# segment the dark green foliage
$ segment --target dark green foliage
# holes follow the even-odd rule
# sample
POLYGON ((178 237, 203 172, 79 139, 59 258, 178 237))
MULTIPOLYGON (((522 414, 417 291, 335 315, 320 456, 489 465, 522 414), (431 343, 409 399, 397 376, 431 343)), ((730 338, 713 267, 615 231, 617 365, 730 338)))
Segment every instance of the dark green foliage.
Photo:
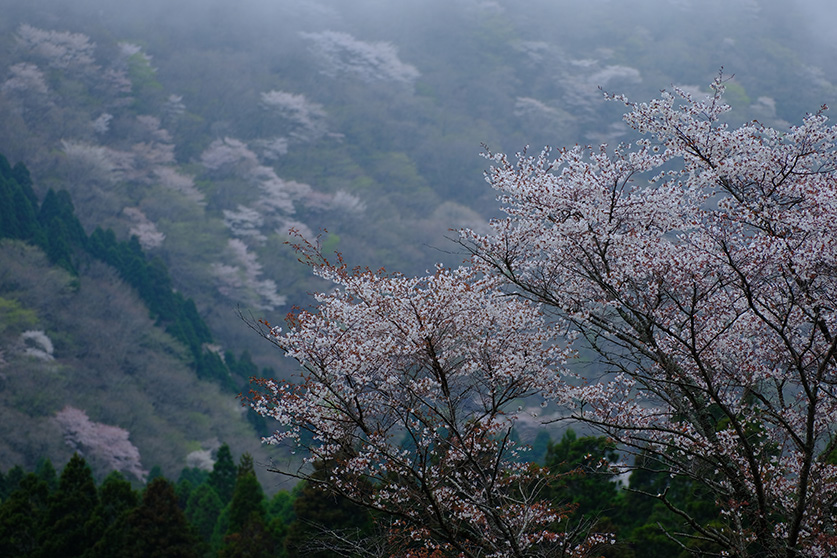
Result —
POLYGON ((551 499, 562 504, 570 503, 576 506, 575 513, 588 517, 606 515, 612 513, 617 495, 617 487, 613 481, 614 474, 609 465, 617 460, 616 448, 613 441, 603 437, 578 437, 573 430, 567 430, 558 443, 548 445, 544 464, 552 473, 561 476, 549 491, 551 499))
POLYGON ((245 349, 237 360, 232 351, 225 351, 224 359, 231 373, 236 379, 248 382, 251 378, 259 375, 259 371, 258 367, 252 360, 250 353, 245 349))
POLYGON ((126 516, 121 533, 121 544, 116 555, 126 558, 197 558, 200 554, 200 544, 184 514, 177 504, 177 499, 172 484, 164 478, 156 478, 146 487, 141 504, 126 516))
POLYGON ((0 503, 6 501, 11 494, 18 488, 21 481, 27 475, 21 466, 17 465, 9 470, 3 477, 0 477, 1 482, 0 486, 0 503))
MULTIPOLYGON (((312 552, 307 549, 307 542, 313 538, 320 538, 324 536, 323 530, 333 530, 361 534, 370 532, 373 522, 370 512, 346 499, 326 492, 310 482, 305 482, 299 491, 293 505, 296 520, 289 526, 285 540, 285 550, 289 558, 329 558, 331 553, 321 552, 312 552)), ((328 474, 324 465, 317 463, 313 477, 328 474)))
POLYGON ((17 557, 21 558, 37 556, 44 539, 41 530, 47 510, 49 495, 49 489, 47 483, 34 474, 30 473, 21 478, 15 489, 7 499, 0 506, 0 556, 17 557))
POLYGON ((531 445, 531 450, 526 457, 526 461, 540 464, 544 463, 551 440, 549 434, 546 430, 539 430, 531 445))
POLYGON ((25 166, 19 163, 12 169, 4 156, 0 153, 0 238, 10 238, 28 241, 43 248, 46 244, 47 238, 38 220, 38 204, 37 197, 34 193, 28 171, 25 166))
MULTIPOLYGON (((201 317, 193 300, 175 291, 166 264, 159 258, 147 259, 136 236, 125 242, 118 242, 113 231, 96 228, 89 239, 76 216, 70 194, 65 191, 48 191, 39 210, 28 169, 19 163, 12 169, 4 156, 0 155, 0 238, 10 238, 28 241, 43 249, 52 263, 77 274, 78 255, 84 251, 114 267, 128 284, 135 288, 160 326, 189 349, 198 378, 218 383, 228 391, 236 391, 236 385, 226 364, 220 356, 204 348, 214 341, 209 327, 201 317)), ((248 354, 244 354, 236 366, 237 377, 247 379, 252 375, 252 362, 248 354)))
POLYGON ((150 470, 145 480, 149 483, 157 478, 164 478, 164 475, 162 469, 159 465, 154 465, 150 470))
POLYGON ((98 530, 102 532, 117 522, 117 520, 134 508, 139 504, 139 497, 137 493, 121 473, 114 471, 105 478, 99 489, 99 504, 94 514, 94 518, 99 524, 98 530))
POLYGON ((118 554, 120 546, 124 540, 128 514, 132 512, 139 504, 139 498, 137 494, 121 474, 117 472, 113 472, 106 477, 99 489, 99 504, 94 513, 90 523, 90 530, 98 535, 97 543, 85 554, 85 558, 104 558, 118 554))
POLYGON ((207 543, 210 542, 217 522, 223 507, 222 501, 216 492, 208 483, 204 483, 193 489, 189 497, 185 510, 186 517, 194 528, 198 536, 207 543))
POLYGON ((636 461, 636 468, 629 479, 629 489, 625 494, 622 516, 618 519, 624 538, 629 541, 639 555, 655 558, 672 557, 687 558, 691 554, 684 550, 684 546, 709 553, 717 553, 719 549, 705 546, 701 548, 702 543, 681 535, 696 534, 695 530, 687 524, 684 519, 670 510, 657 496, 664 494, 671 504, 687 513, 699 524, 707 526, 718 520, 718 511, 710 494, 698 482, 679 476, 673 477, 663 472, 659 463, 649 456, 640 454, 636 461), (671 534, 677 534, 674 541, 671 534))
POLYGON ((236 483, 237 475, 238 470, 234 462, 232 454, 228 445, 224 444, 217 450, 216 459, 212 471, 209 475, 208 484, 215 490, 224 505, 228 504, 232 498, 236 483))
POLYGON ((216 354, 205 349, 205 345, 212 343, 213 339, 208 327, 199 314, 193 301, 173 290, 172 282, 164 263, 158 258, 147 260, 137 238, 133 237, 127 242, 118 242, 113 231, 97 228, 90 236, 88 248, 91 254, 114 267, 125 281, 136 289, 141 298, 148 306, 152 316, 165 330, 189 349, 199 378, 219 383, 223 387, 231 391, 235 391, 235 385, 223 360, 216 354))
POLYGON ((191 484, 193 488, 202 484, 208 480, 209 476, 209 471, 195 467, 182 469, 178 479, 178 483, 187 481, 191 484))
POLYGON ((252 457, 245 453, 240 459, 234 491, 229 509, 227 533, 219 556, 230 558, 250 556, 267 558, 275 554, 276 543, 267 526, 266 508, 264 494, 255 474, 252 457))
POLYGON ((51 263, 55 264, 71 272, 76 274, 75 252, 84 248, 86 236, 80 223, 76 217, 69 193, 62 191, 57 193, 50 189, 46 195, 40 209, 27 168, 19 162, 12 170, 5 158, 0 154, 0 217, 0 238, 10 238, 28 241, 44 249, 51 263))
POLYGON ((99 504, 98 495, 92 473, 85 460, 75 453, 63 470, 60 478, 58 490, 50 496, 45 517, 45 527, 42 534, 43 544, 39 555, 45 557, 73 557, 81 555, 96 543, 95 533, 91 532, 90 520, 99 504))
POLYGON ((39 459, 35 469, 35 474, 42 480, 47 483, 50 492, 57 490, 59 485, 59 479, 56 471, 51 461, 46 458, 39 459))
POLYGON ((273 535, 261 516, 253 514, 244 524, 240 530, 225 537, 225 544, 218 554, 218 558, 273 558, 277 556, 277 544, 273 535))
POLYGON ((75 214, 74 208, 69 193, 63 190, 56 193, 50 188, 45 197, 38 215, 38 220, 45 239, 42 246, 51 262, 75 274, 77 270, 74 261, 74 253, 84 248, 87 241, 86 235, 75 214))
POLYGON ((228 533, 240 532, 253 514, 264 521, 266 514, 265 498, 261 486, 256 477, 252 457, 246 453, 241 457, 230 507, 229 525, 228 533))

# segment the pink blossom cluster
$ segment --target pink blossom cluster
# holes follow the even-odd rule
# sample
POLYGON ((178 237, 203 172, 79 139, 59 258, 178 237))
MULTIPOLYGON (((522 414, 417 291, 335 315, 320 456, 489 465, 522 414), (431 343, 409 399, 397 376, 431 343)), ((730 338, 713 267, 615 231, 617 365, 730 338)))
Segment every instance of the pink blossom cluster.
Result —
POLYGON ((401 519, 407 529, 456 553, 467 551, 468 555, 513 556, 535 545, 565 543, 553 527, 563 516, 563 511, 537 498, 537 488, 547 481, 543 468, 514 461, 516 445, 509 437, 519 401, 546 391, 560 374, 568 351, 550 343, 538 306, 501 292, 495 279, 478 276, 473 270, 437 268, 432 276, 412 278, 330 264, 309 244, 301 252, 312 264, 317 275, 334 283, 340 289, 317 295, 319 305, 316 311, 301 311, 289 317, 289 328, 271 327, 265 335, 303 367, 294 383, 261 379, 249 402, 257 412, 277 420, 283 427, 266 441, 306 449, 306 461, 327 464, 329 488, 401 519))
POLYGON ((719 75, 705 99, 678 88, 649 103, 634 103, 621 96, 609 97, 628 105, 627 124, 646 136, 629 146, 564 149, 557 154, 519 155, 515 161, 496 153, 487 179, 499 192, 507 217, 492 222, 493 232, 483 235, 464 230, 461 241, 474 253, 477 268, 505 281, 506 287, 549 307, 563 319, 554 334, 560 336, 568 323, 602 356, 602 366, 615 373, 565 389, 557 398, 579 419, 598 427, 633 450, 652 452, 675 473, 709 485, 729 522, 723 527, 699 527, 699 534, 729 550, 730 555, 746 556, 753 540, 771 552, 789 548, 809 552, 833 542, 834 502, 837 497, 837 466, 831 464, 837 451, 837 279, 837 133, 822 111, 808 116, 801 125, 782 133, 753 121, 735 129, 725 123, 724 82, 719 75))
POLYGON ((143 479, 148 472, 142 468, 139 450, 129 441, 129 432, 124 429, 118 427, 90 421, 85 411, 69 406, 56 414, 56 419, 62 430, 66 441, 73 449, 86 456, 96 458, 101 460, 114 470, 122 471, 133 475, 138 479, 143 479))

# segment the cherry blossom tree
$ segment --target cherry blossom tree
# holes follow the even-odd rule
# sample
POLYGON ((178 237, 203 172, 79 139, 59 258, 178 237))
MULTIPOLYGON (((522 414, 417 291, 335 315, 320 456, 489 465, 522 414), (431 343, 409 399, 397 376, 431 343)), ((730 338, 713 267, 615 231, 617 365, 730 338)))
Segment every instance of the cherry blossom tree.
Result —
POLYGON ((621 96, 607 96, 629 106, 625 121, 645 137, 614 149, 578 147, 510 160, 503 154, 488 154, 494 165, 486 177, 499 194, 507 216, 492 223, 492 232, 482 235, 464 230, 460 241, 472 251, 476 267, 548 310, 556 340, 571 331, 600 355, 605 370, 600 377, 580 379, 553 390, 572 418, 597 427, 626 447, 653 457, 662 469, 702 484, 713 493, 720 513, 717 523, 702 525, 662 494, 652 494, 678 515, 697 539, 720 548, 726 556, 833 556, 837 497, 837 305, 837 127, 829 127, 823 111, 807 116, 801 125, 782 133, 753 121, 734 129, 723 120, 730 107, 721 102, 725 82, 719 75, 705 99, 678 88, 649 103, 634 103, 621 96))
POLYGON ((123 471, 133 475, 138 479, 143 480, 148 472, 142 468, 140 452, 129 440, 129 431, 115 426, 90 421, 85 411, 67 405, 63 410, 57 413, 55 418, 64 434, 65 440, 73 450, 86 453, 88 459, 101 460, 109 469, 123 471))
POLYGON ((576 147, 537 156, 488 154, 494 165, 486 177, 499 192, 506 218, 494 220, 488 233, 463 230, 459 241, 472 253, 472 266, 412 279, 330 264, 308 244, 301 245, 304 258, 339 289, 318 296, 319 308, 291 315, 287 331, 267 325, 264 334, 303 366, 296 383, 261 379, 250 403, 261 414, 275 418, 282 427, 269 441, 305 448, 308 462, 326 463, 325 488, 390 515, 424 550, 459 556, 525 556, 568 541, 552 530, 562 514, 538 499, 538 485, 549 480, 546 470, 520 464, 508 434, 520 415, 512 409, 529 397, 558 402, 562 420, 580 421, 600 430, 659 470, 704 486, 714 497, 719 517, 706 525, 663 493, 651 494, 682 519, 685 533, 669 533, 683 544, 714 548, 723 556, 822 557, 833 555, 837 501, 837 169, 837 127, 829 127, 823 109, 784 133, 754 121, 734 129, 727 124, 721 74, 706 97, 678 87, 650 103, 634 103, 621 96, 606 96, 629 107, 626 122, 645 137, 610 149, 576 147), (572 375, 563 366, 573 350, 591 350, 599 355, 599 374, 572 375))
POLYGON ((503 293, 495 279, 478 277, 472 269, 438 269, 428 277, 410 278, 328 263, 313 245, 301 244, 302 253, 319 277, 333 282, 339 289, 318 295, 319 308, 290 315, 287 329, 265 323, 264 335, 303 366, 295 381, 258 380, 248 402, 262 415, 276 419, 282 427, 266 441, 305 450, 305 463, 319 463, 327 472, 315 476, 309 468, 292 473, 389 517, 389 550, 395 542, 401 556, 582 556, 603 537, 595 536, 577 545, 563 528, 564 511, 537 497, 540 488, 550 478, 544 469, 519 459, 520 447, 510 438, 521 401, 548 391, 561 371, 567 350, 550 343, 537 305, 503 293))
POLYGON ((353 75, 366 82, 391 82, 412 85, 421 75, 415 66, 403 62, 399 59, 396 47, 388 42, 364 42, 344 32, 324 31, 316 33, 301 32, 300 36, 311 42, 313 52, 322 64, 322 73, 330 77, 336 77, 342 74, 353 75))

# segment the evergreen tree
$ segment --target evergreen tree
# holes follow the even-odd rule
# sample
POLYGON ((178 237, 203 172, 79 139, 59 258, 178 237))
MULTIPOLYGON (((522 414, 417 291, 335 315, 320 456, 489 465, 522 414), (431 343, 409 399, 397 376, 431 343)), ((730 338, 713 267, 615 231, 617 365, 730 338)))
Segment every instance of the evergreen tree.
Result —
POLYGON ((186 516, 190 523, 195 529, 198 535, 206 542, 210 542, 217 522, 223 508, 222 502, 216 491, 207 483, 203 483, 196 487, 190 494, 185 511, 186 516))
POLYGON ((178 483, 184 481, 189 481, 193 488, 196 488, 208 480, 209 475, 209 471, 196 467, 182 469, 178 479, 178 483))
MULTIPOLYGON (((361 534, 369 532, 372 526, 372 517, 367 509, 356 505, 347 499, 325 491, 313 482, 305 482, 299 491, 293 505, 295 520, 288 528, 284 546, 288 558, 330 558, 331 554, 327 552, 311 552, 307 547, 310 540, 324 537, 323 529, 361 534)), ((326 465, 317 463, 312 478, 316 479, 328 474, 326 465)))
POLYGON ((179 505, 172 484, 164 478, 156 478, 146 487, 141 504, 127 515, 118 555, 127 558, 197 558, 200 554, 201 546, 179 505))
POLYGON ((41 527, 43 523, 49 497, 49 489, 47 483, 35 474, 31 473, 22 477, 13 492, 0 506, 0 556, 4 556, 24 558, 37 556, 42 539, 41 527))
POLYGON ((139 496, 120 472, 114 471, 106 477, 99 488, 99 503, 88 525, 93 538, 98 539, 91 550, 84 554, 85 558, 104 557, 113 556, 121 543, 121 530, 125 528, 125 520, 128 513, 139 505, 139 496))
POLYGON ((75 215, 74 207, 68 192, 62 190, 56 193, 50 188, 45 197, 38 214, 38 221, 44 233, 44 242, 42 246, 51 262, 64 268, 72 273, 77 273, 73 262, 75 251, 86 247, 87 237, 80 223, 75 215))
POLYGON ((235 487, 237 475, 237 469, 232 454, 228 445, 224 443, 218 450, 216 456, 216 460, 212 471, 209 476, 208 483, 216 492, 225 506, 231 501, 235 487))
POLYGON ((49 488, 50 492, 57 490, 59 485, 59 481, 57 473, 51 461, 47 458, 41 457, 36 466, 35 473, 38 477, 46 482, 49 488))
POLYGON ((253 513, 244 524, 240 532, 232 533, 225 538, 225 544, 218 554, 218 558, 276 558, 277 552, 275 538, 261 516, 253 513))
POLYGON ((240 459, 233 496, 229 508, 229 521, 223 547, 219 555, 226 558, 241 557, 269 557, 275 554, 275 541, 266 524, 266 510, 264 494, 255 474, 252 457, 246 453, 240 459))
POLYGON ((96 541, 91 532, 89 523, 99 503, 98 495, 92 473, 85 460, 75 453, 62 472, 57 491, 50 495, 42 537, 43 543, 40 554, 45 558, 73 557, 80 556, 94 545, 96 541))
POLYGON ((577 506, 576 513, 592 518, 612 513, 617 505, 617 487, 613 480, 615 475, 609 465, 617 460, 617 456, 614 442, 604 437, 580 437, 571 429, 566 431, 558 443, 550 443, 547 448, 545 463, 550 472, 561 477, 550 488, 550 497, 562 503, 571 503, 577 506))
POLYGON ((233 495, 230 506, 230 516, 229 533, 241 531, 248 520, 254 514, 262 520, 266 517, 265 497, 261 486, 257 479, 253 465, 253 458, 246 453, 241 457, 237 475, 233 495))
POLYGON ((6 501, 9 496, 19 487, 20 483, 26 474, 21 466, 17 465, 9 470, 5 475, 5 477, 0 485, 0 502, 6 501))

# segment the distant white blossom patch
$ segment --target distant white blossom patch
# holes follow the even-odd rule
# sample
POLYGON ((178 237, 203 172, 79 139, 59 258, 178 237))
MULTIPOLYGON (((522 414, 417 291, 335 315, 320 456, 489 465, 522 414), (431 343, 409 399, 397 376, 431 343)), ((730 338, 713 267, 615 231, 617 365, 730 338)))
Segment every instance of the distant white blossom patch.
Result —
POLYGON ((113 118, 113 115, 108 113, 103 113, 92 122, 91 123, 91 127, 96 134, 102 135, 108 132, 110 127, 110 122, 113 118))
POLYGON ((61 140, 62 149, 68 158, 87 167, 88 174, 92 178, 113 183, 123 179, 127 174, 133 171, 134 165, 134 156, 130 153, 118 151, 104 146, 73 141, 61 140))
POLYGON ((302 141, 313 141, 323 136, 327 131, 325 124, 326 113, 322 105, 309 101, 304 95, 275 90, 261 93, 261 105, 265 108, 287 120, 291 125, 289 136, 302 141))
POLYGON ((171 94, 168 98, 163 107, 163 112, 169 117, 175 117, 184 113, 186 109, 186 105, 182 102, 183 98, 181 95, 171 94))
POLYGON ((48 93, 48 87, 43 72, 39 69, 37 65, 28 63, 19 63, 12 66, 9 70, 9 77, 0 87, 0 91, 7 92, 25 92, 38 94, 42 95, 48 93))
POLYGON ((245 206, 239 205, 237 210, 223 210, 225 224, 232 234, 238 237, 249 238, 263 243, 267 238, 259 231, 264 224, 264 220, 261 214, 255 209, 245 206))
POLYGON ((609 65, 592 75, 590 79, 595 85, 605 87, 614 82, 621 84, 632 84, 642 82, 640 71, 635 68, 619 65, 609 65))
POLYGON ((23 23, 18 29, 17 34, 18 43, 26 50, 39 57, 45 59, 49 67, 64 70, 68 69, 87 70, 94 68, 93 52, 96 44, 90 42, 89 37, 83 34, 39 29, 23 23))
POLYGON ((227 255, 229 263, 214 263, 211 267, 212 271, 216 278, 218 291, 232 299, 241 302, 249 307, 260 310, 271 310, 286 303, 286 297, 278 294, 275 282, 271 280, 259 280, 262 273, 262 266, 258 262, 256 254, 249 252, 246 244, 238 239, 231 239, 228 243, 227 255))
POLYGON ((137 237, 143 249, 148 250, 161 246, 165 238, 165 234, 159 231, 154 223, 148 219, 141 209, 134 207, 125 207, 122 212, 132 221, 132 226, 129 233, 137 237))
POLYGON ((53 351, 54 353, 54 347, 50 338, 46 335, 44 331, 38 330, 31 330, 23 332, 20 336, 20 339, 24 347, 23 352, 27 355, 40 360, 49 361, 54 360, 53 351))
POLYGON ((229 171, 234 170, 234 167, 241 165, 258 165, 258 158, 255 153, 250 150, 244 142, 233 138, 225 137, 226 138, 215 140, 201 155, 201 162, 205 168, 214 171, 229 171))
POLYGON ((111 469, 129 473, 140 479, 144 479, 147 473, 141 466, 140 451, 129 441, 129 431, 118 427, 90 421, 85 411, 73 407, 67 406, 56 415, 56 419, 62 429, 66 443, 82 455, 98 458, 106 463, 111 469))
POLYGON ((396 47, 389 42, 367 42, 361 41, 346 33, 331 31, 315 33, 300 33, 302 37, 312 42, 312 51, 318 56, 323 66, 322 72, 327 75, 333 77, 343 73, 355 75, 366 82, 383 81, 391 81, 412 84, 421 74, 414 66, 402 62, 398 57, 396 47))
POLYGON ((175 168, 165 166, 154 169, 154 174, 161 185, 167 188, 178 192, 192 201, 201 205, 205 203, 203 193, 196 188, 193 177, 179 173, 175 168))
POLYGON ((332 209, 343 211, 349 213, 362 213, 366 208, 365 203, 357 196, 342 190, 337 191, 332 198, 332 209))
POLYGON ((254 147, 260 150, 263 158, 269 160, 275 160, 287 154, 289 146, 288 138, 282 137, 274 137, 274 138, 262 140, 257 140, 253 142, 254 147))
POLYGON ((196 450, 186 455, 186 466, 189 468, 195 468, 206 471, 211 471, 215 462, 212 457, 212 450, 196 450))
POLYGON ((134 43, 124 42, 120 42, 119 45, 120 53, 123 57, 128 58, 142 51, 142 47, 134 43))

